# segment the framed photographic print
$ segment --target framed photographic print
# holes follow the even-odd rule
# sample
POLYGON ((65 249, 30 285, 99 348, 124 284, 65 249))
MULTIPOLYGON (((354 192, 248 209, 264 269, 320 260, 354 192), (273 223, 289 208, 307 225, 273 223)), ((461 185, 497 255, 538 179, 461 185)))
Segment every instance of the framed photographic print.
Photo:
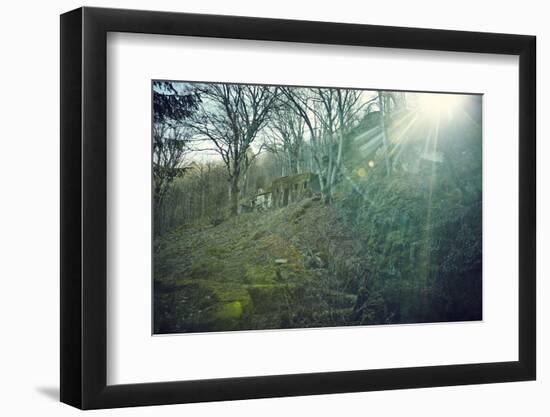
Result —
POLYGON ((61 401, 85 409, 531 380, 536 376, 535 251, 535 37, 527 36, 257 18, 91 8, 79 8, 61 17, 61 401))

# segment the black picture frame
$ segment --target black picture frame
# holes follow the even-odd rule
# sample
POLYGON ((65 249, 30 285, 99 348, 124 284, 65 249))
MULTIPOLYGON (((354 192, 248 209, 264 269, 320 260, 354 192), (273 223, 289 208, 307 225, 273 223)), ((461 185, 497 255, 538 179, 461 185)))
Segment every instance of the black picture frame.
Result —
POLYGON ((82 409, 89 409, 290 396, 534 380, 536 376, 536 67, 536 38, 531 36, 303 21, 96 8, 84 7, 61 15, 61 369, 61 401, 82 409), (519 57, 519 342, 519 361, 300 374, 119 385, 107 386, 107 258, 107 180, 106 41, 108 32, 122 32, 278 41, 515 55, 519 57))

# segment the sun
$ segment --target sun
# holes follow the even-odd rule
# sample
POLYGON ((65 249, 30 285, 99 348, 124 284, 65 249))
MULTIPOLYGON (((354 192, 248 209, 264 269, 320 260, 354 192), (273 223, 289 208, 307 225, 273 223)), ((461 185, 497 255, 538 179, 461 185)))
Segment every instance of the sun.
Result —
POLYGON ((421 114, 430 117, 437 118, 441 118, 443 115, 451 119, 457 111, 462 107, 464 99, 464 95, 454 94, 432 93, 423 93, 418 95, 418 106, 421 114))

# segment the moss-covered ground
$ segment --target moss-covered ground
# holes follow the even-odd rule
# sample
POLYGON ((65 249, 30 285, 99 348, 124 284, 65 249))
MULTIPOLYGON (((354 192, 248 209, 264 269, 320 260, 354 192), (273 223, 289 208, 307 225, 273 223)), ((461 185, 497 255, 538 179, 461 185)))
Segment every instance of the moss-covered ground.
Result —
POLYGON ((343 227, 336 211, 323 203, 319 197, 312 197, 280 209, 263 212, 246 213, 229 219, 217 225, 199 225, 191 227, 181 227, 163 236, 155 246, 155 332, 207 331, 322 326, 349 316, 356 300, 356 291, 345 283, 334 281, 334 264, 328 260, 336 257, 352 259, 357 246, 343 227))

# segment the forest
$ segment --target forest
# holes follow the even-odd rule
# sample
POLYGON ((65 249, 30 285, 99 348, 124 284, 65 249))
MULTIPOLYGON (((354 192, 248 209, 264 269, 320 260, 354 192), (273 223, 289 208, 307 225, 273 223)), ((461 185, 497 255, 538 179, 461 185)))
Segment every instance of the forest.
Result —
POLYGON ((154 80, 152 84, 153 258, 153 334, 466 321, 482 320, 482 95, 470 94, 193 82, 154 80))

